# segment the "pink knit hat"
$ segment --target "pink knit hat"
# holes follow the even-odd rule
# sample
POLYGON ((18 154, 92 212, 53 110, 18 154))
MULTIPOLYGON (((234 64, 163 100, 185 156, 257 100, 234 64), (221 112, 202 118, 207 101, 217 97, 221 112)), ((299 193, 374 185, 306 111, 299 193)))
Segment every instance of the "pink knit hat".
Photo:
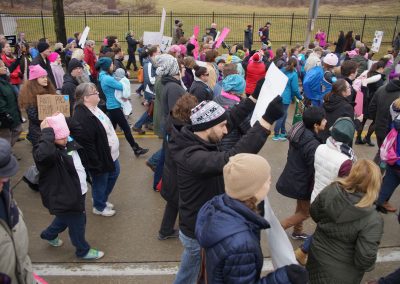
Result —
POLYGON ((46 119, 50 127, 53 128, 55 135, 55 139, 63 139, 68 137, 70 133, 69 129, 64 116, 62 113, 60 113, 54 116, 48 117, 46 119))
POLYGON ((57 52, 52 52, 47 58, 51 63, 55 62, 59 55, 57 52))
POLYGON ((43 76, 47 76, 48 75, 47 71, 43 69, 40 65, 30 65, 29 68, 29 80, 34 80, 43 76))

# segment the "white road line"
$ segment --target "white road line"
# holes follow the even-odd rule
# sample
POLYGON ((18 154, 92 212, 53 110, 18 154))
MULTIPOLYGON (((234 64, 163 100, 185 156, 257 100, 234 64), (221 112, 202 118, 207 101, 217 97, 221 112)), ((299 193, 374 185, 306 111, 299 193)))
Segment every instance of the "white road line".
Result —
MULTIPOLYGON (((93 263, 89 264, 85 263, 52 264, 48 263, 44 264, 34 263, 33 266, 35 273, 41 276, 72 276, 76 277, 83 276, 142 276, 165 275, 173 275, 177 273, 179 262, 161 263, 153 262, 155 263, 142 263, 138 264, 130 263, 93 263)), ((378 253, 377 263, 391 262, 400 261, 400 247, 394 248, 381 248, 378 253)), ((263 272, 269 271, 273 270, 272 262, 270 258, 265 258, 264 261, 263 272)))

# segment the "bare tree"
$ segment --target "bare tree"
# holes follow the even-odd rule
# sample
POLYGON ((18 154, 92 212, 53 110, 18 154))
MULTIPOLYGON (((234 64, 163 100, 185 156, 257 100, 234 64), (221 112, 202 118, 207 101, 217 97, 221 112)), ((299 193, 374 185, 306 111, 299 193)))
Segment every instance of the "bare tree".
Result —
POLYGON ((52 0, 52 4, 53 16, 55 30, 57 42, 61 42, 65 44, 66 44, 66 33, 65 22, 64 9, 64 5, 63 0, 52 0))
POLYGON ((108 10, 116 10, 117 6, 116 0, 108 0, 107 2, 107 6, 108 10))

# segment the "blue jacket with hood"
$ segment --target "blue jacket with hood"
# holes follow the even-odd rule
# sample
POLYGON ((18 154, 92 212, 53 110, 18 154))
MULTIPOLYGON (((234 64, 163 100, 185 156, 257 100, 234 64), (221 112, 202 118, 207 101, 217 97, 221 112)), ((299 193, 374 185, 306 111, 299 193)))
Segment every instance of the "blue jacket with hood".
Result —
POLYGON ((259 215, 249 209, 241 202, 231 198, 225 194, 216 196, 206 203, 201 209, 198 215, 196 225, 196 237, 202 248, 205 248, 207 277, 208 283, 218 284, 219 283, 243 283, 288 284, 292 283, 287 272, 287 266, 280 268, 264 277, 260 278, 260 274, 263 266, 263 256, 260 244, 260 231, 270 227, 268 222, 259 215))

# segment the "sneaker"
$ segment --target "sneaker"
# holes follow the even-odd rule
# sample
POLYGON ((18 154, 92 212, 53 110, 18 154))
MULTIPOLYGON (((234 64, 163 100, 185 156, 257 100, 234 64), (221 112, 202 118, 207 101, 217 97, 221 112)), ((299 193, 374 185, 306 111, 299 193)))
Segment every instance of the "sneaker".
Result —
POLYGON ((162 235, 164 234, 159 233, 158 238, 158 240, 166 240, 172 238, 178 238, 179 236, 179 232, 178 230, 174 230, 172 234, 166 235, 162 235))
POLYGON ((58 237, 56 237, 56 238, 52 240, 48 240, 48 242, 51 246, 55 247, 59 247, 63 245, 63 241, 58 237))
POLYGON ((135 156, 138 157, 141 155, 146 154, 149 150, 150 149, 146 149, 144 148, 139 147, 135 149, 134 152, 135 156))
POLYGON ((91 248, 86 255, 82 257, 82 259, 89 260, 96 260, 102 258, 104 256, 104 252, 101 251, 96 249, 91 248))
POLYGON ((93 208, 93 214, 98 215, 100 215, 106 217, 110 217, 114 215, 115 215, 116 211, 107 207, 106 207, 102 210, 104 211, 100 211, 95 208, 93 208))
POLYGON ((299 263, 300 264, 303 266, 305 266, 307 262, 308 256, 308 254, 303 252, 301 248, 297 248, 294 252, 296 259, 299 263))
POLYGON ((112 203, 108 202, 106 202, 106 207, 110 209, 113 209, 114 207, 114 205, 112 203))
POLYGON ((30 189, 36 192, 40 191, 39 190, 39 185, 37 184, 35 184, 31 182, 24 176, 22 179, 29 187, 30 189))
POLYGON ((279 141, 287 141, 287 137, 286 139, 287 135, 285 134, 280 134, 279 137, 279 141))
POLYGON ((295 240, 304 240, 308 238, 310 236, 304 233, 294 233, 294 231, 291 235, 291 238, 295 240))
POLYGON ((279 135, 274 135, 272 139, 274 141, 280 141, 280 135, 278 134, 279 135))
POLYGON ((147 159, 145 163, 147 167, 148 166, 154 173, 156 169, 156 166, 151 164, 147 159))
POLYGON ((139 135, 144 135, 145 133, 145 131, 143 129, 135 127, 132 127, 132 131, 137 132, 138 132, 139 135))

